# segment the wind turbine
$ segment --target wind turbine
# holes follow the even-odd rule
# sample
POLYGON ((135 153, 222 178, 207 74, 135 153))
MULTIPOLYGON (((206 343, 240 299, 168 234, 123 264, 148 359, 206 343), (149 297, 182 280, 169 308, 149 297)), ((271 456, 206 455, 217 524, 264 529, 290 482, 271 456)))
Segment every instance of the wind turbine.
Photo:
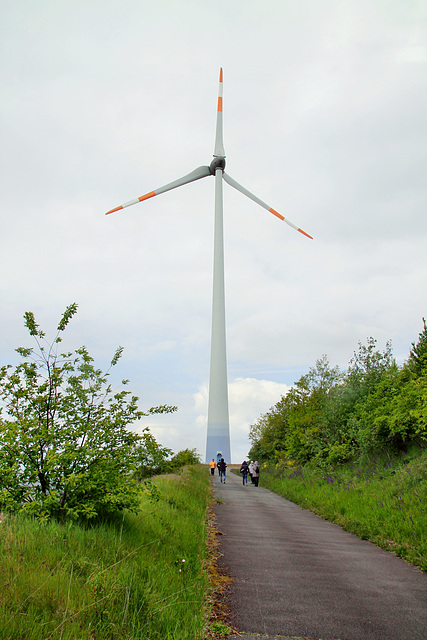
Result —
POLYGON ((220 71, 215 142, 213 159, 209 166, 201 166, 185 176, 125 203, 107 212, 106 215, 110 214, 165 192, 208 176, 215 176, 215 207, 213 290, 211 348, 207 435, 206 452, 206 462, 220 455, 227 461, 231 463, 229 423, 225 315, 224 261, 223 236, 223 180, 300 233, 312 239, 312 237, 234 180, 225 171, 225 152, 223 144, 223 71, 221 67, 220 71))

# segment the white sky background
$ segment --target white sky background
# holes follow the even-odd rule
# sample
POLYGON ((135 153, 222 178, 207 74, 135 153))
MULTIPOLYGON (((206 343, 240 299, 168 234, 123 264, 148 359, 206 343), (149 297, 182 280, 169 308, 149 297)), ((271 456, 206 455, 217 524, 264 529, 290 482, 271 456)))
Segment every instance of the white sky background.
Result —
POLYGON ((311 242, 224 183, 226 293, 232 459, 240 463, 249 450, 248 427, 324 354, 345 370, 358 342, 375 336, 381 349, 389 338, 399 363, 405 361, 427 315, 426 294, 427 268, 426 172, 427 166, 427 4, 413 0, 229 0, 225 2, 120 0, 0 1, 0 129, 2 145, 0 176, 0 364, 16 361, 15 347, 32 345, 21 318, 28 309, 51 336, 66 305, 76 300, 80 308, 65 335, 66 348, 86 344, 99 366, 105 366, 119 344, 126 349, 112 379, 130 378, 130 389, 140 397, 142 410, 157 404, 177 404, 179 413, 146 419, 160 443, 176 451, 188 447, 205 452, 213 248, 214 179, 203 179, 105 218, 105 211, 167 183, 211 161, 214 145, 219 67, 224 68, 224 140, 229 174, 313 236, 311 242))

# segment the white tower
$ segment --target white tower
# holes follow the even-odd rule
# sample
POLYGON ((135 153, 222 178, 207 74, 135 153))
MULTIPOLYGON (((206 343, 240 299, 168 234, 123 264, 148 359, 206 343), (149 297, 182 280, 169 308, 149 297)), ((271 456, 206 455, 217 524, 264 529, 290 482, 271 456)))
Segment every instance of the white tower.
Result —
POLYGON ((223 218, 222 191, 224 162, 215 170, 215 214, 213 287, 211 349, 208 413, 206 451, 206 462, 209 462, 212 458, 216 459, 219 452, 226 462, 231 462, 229 420, 226 344, 225 301, 224 268, 223 218))

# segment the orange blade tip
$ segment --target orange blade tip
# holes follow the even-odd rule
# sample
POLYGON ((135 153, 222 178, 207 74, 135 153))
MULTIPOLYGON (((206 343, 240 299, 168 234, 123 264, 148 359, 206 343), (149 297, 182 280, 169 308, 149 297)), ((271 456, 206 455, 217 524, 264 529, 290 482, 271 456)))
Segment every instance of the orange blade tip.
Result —
POLYGON ((124 209, 122 208, 124 207, 120 206, 118 207, 117 207, 107 212, 105 215, 108 215, 119 210, 124 209))
POLYGON ((309 234, 302 230, 303 229, 298 228, 298 231, 307 237, 311 239, 313 239, 313 237, 309 235, 309 234))
POLYGON ((223 70, 221 66, 220 71, 220 77, 219 81, 222 82, 223 82, 223 70))

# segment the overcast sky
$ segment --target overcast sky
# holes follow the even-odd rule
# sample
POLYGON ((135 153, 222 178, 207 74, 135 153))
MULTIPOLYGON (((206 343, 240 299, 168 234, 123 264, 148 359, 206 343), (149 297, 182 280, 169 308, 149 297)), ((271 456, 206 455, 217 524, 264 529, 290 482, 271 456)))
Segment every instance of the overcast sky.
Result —
POLYGON ((214 146, 219 67, 224 68, 224 140, 228 174, 314 237, 310 241, 224 183, 226 299, 232 461, 241 463, 250 446, 247 436, 250 425, 323 355, 345 370, 359 342, 373 335, 381 350, 390 339, 398 362, 404 362, 427 314, 427 103, 427 4, 421 0, 235 0, 223 2, 156 0, 0 0, 1 163, 0 234, 0 363, 16 362, 14 347, 32 345, 21 318, 30 309, 51 337, 66 305, 77 301, 80 310, 64 336, 67 349, 85 344, 100 366, 106 366, 119 344, 125 352, 113 375, 113 381, 130 378, 130 389, 141 398, 141 410, 157 404, 179 405, 178 413, 145 419, 160 443, 176 451, 189 447, 205 453, 210 346, 213 244, 214 178, 201 180, 106 217, 104 212, 211 162, 214 146))

